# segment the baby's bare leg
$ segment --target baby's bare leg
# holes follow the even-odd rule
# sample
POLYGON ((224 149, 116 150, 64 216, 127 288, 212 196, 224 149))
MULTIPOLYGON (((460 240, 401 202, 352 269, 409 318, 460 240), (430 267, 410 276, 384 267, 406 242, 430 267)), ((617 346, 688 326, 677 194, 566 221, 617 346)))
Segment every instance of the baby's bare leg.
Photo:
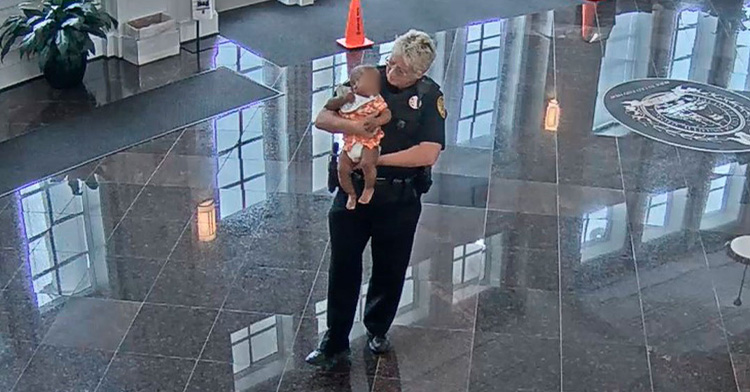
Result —
POLYGON ((371 200, 374 193, 374 189, 377 179, 377 164, 380 153, 378 148, 364 148, 362 156, 360 166, 363 172, 365 180, 365 188, 359 200, 359 203, 364 204, 368 204, 371 200))
POLYGON ((348 197, 346 208, 352 210, 356 208, 356 194, 351 177, 354 167, 354 163, 345 151, 339 155, 339 164, 338 169, 339 185, 342 191, 346 193, 348 197))

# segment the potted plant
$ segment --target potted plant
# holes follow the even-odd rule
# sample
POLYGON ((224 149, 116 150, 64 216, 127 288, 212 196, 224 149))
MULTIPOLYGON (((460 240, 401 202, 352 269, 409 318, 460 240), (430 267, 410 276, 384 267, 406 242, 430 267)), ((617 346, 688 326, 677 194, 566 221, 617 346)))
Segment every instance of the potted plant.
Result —
POLYGON ((20 39, 19 49, 21 57, 37 56, 40 69, 52 87, 60 89, 70 88, 80 85, 85 73, 88 54, 96 52, 90 34, 106 39, 106 31, 117 26, 117 21, 110 15, 101 9, 99 3, 93 0, 47 0, 38 5, 26 3, 20 5, 21 14, 10 16, 0 27, 0 60, 4 59, 16 42, 20 39))

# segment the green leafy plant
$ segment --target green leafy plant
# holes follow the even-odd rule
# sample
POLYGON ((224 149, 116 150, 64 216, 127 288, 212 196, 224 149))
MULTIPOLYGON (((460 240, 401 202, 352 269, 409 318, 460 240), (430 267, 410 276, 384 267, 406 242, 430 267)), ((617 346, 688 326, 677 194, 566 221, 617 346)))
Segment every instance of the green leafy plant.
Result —
POLYGON ((40 69, 44 70, 45 66, 52 61, 61 65, 78 63, 89 53, 95 53, 95 47, 90 35, 97 36, 106 39, 106 31, 117 26, 117 21, 110 15, 101 9, 100 4, 93 0, 48 0, 39 4, 24 3, 19 6, 22 14, 10 16, 0 27, 0 60, 4 59, 18 39, 21 39, 19 47, 21 57, 38 56, 40 69))

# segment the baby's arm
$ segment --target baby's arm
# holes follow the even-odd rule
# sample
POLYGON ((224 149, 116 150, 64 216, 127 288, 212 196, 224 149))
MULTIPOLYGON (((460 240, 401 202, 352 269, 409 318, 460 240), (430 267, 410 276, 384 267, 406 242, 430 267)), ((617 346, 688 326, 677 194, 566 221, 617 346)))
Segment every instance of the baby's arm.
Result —
POLYGON ((385 101, 382 96, 378 96, 376 102, 376 107, 379 111, 378 114, 373 116, 372 118, 376 125, 377 126, 383 126, 389 123, 392 118, 392 114, 385 101))
POLYGON ((325 106, 325 110, 335 111, 339 110, 346 104, 354 101, 354 96, 352 93, 348 93, 348 94, 341 96, 334 97, 328 100, 325 106))

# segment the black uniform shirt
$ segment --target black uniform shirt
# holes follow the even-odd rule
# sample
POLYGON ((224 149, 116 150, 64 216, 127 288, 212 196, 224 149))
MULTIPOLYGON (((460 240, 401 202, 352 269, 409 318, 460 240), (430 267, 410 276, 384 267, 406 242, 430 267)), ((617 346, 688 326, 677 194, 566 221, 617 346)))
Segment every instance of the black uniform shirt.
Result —
MULTIPOLYGON (((379 67, 381 74, 381 94, 386 102, 392 114, 392 121, 383 127, 385 135, 381 142, 381 154, 387 154, 405 150, 424 142, 430 142, 445 146, 445 120, 446 114, 443 94, 437 84, 426 76, 416 84, 408 88, 401 90, 389 84, 385 72, 385 67, 379 67)), ((378 167, 378 176, 389 178, 395 177, 402 178, 413 176, 419 169, 388 167, 378 167)))

